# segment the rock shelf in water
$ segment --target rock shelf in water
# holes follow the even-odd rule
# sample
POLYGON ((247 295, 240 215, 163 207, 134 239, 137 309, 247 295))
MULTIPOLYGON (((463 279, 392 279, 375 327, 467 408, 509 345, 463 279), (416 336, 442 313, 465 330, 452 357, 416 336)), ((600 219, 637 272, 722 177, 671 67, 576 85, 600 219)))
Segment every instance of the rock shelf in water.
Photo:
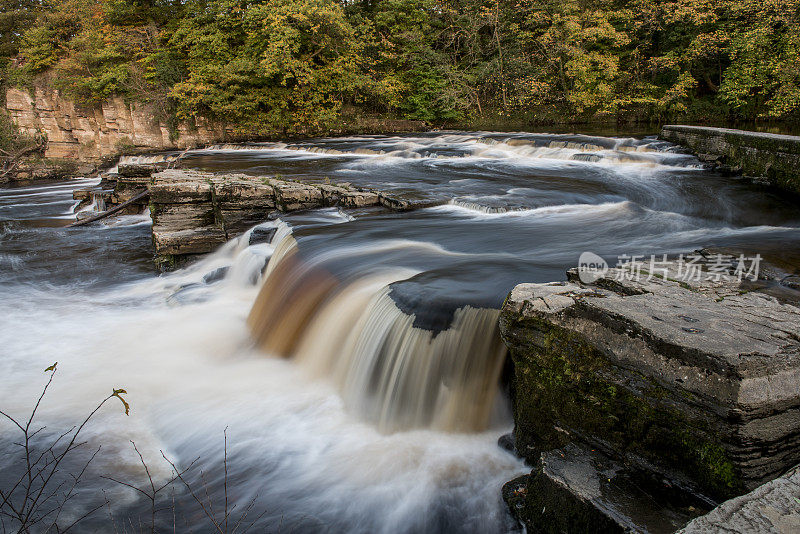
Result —
POLYGON ((185 169, 160 169, 154 166, 126 165, 119 168, 114 195, 115 202, 121 202, 146 188, 151 192, 149 206, 153 224, 152 230, 157 264, 169 265, 187 256, 211 252, 225 242, 270 217, 273 213, 325 207, 359 208, 373 206, 381 206, 395 210, 406 210, 416 207, 407 201, 389 196, 377 191, 358 189, 346 184, 312 184, 269 177, 240 174, 217 174, 185 169))
POLYGON ((596 532, 605 534, 630 532, 671 533, 711 508, 710 504, 697 496, 678 487, 670 486, 642 471, 631 467, 597 450, 581 444, 571 443, 564 447, 542 453, 538 465, 531 474, 518 477, 503 486, 503 497, 518 520, 531 527, 531 531, 544 532, 596 532))

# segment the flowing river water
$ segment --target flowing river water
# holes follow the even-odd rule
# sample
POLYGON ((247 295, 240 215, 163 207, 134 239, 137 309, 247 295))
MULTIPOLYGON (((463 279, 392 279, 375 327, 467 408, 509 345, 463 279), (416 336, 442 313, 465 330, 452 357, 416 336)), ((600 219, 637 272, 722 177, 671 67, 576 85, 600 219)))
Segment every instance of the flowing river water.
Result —
MULTIPOLYGON (((109 503, 81 524, 89 531, 134 531, 150 506, 133 491, 102 476, 143 484, 144 471, 130 440, 135 442, 157 482, 169 480, 172 471, 161 455, 184 467, 199 459, 185 477, 192 487, 221 506, 226 488, 236 519, 250 507, 246 521, 258 532, 504 532, 514 527, 504 510, 499 487, 527 468, 495 443, 512 425, 503 378, 505 354, 497 332, 498 307, 515 283, 560 280, 582 252, 591 251, 612 260, 621 255, 677 253, 708 246, 735 247, 793 263, 798 257, 800 214, 796 200, 756 184, 705 170, 698 160, 659 140, 558 135, 448 132, 399 136, 371 136, 213 147, 185 154, 184 167, 374 187, 427 205, 402 214, 376 208, 295 212, 268 221, 186 268, 158 277, 153 270, 148 216, 124 216, 107 223, 65 228, 74 219, 72 190, 98 180, 30 184, 0 188, 0 409, 21 416, 30 410, 47 378, 41 370, 58 360, 58 374, 41 407, 42 441, 78 422, 114 387, 125 387, 132 412, 125 417, 120 404, 107 404, 82 432, 88 448, 102 446, 63 516, 77 518, 100 499, 109 503)), ((161 503, 181 502, 157 514, 159 527, 204 532, 213 530, 184 488, 176 483, 161 503)), ((13 427, 0 425, 0 483, 17 475, 13 427)))

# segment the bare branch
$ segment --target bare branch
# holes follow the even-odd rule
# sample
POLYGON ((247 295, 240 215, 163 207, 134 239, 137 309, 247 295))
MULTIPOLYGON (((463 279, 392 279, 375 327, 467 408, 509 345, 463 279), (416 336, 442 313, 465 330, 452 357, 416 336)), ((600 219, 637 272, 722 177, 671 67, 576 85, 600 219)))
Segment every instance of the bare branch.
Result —
MULTIPOLYGON (((200 499, 187 481, 183 478, 182 474, 178 474, 177 477, 184 485, 196 503, 199 505, 206 516, 212 523, 219 534, 225 534, 213 515, 209 511, 204 502, 200 499)), ((161 452, 162 456, 173 468, 174 472, 179 473, 179 471, 174 463, 168 459, 162 450, 161 452)), ((199 458, 192 462, 194 464, 199 458)))

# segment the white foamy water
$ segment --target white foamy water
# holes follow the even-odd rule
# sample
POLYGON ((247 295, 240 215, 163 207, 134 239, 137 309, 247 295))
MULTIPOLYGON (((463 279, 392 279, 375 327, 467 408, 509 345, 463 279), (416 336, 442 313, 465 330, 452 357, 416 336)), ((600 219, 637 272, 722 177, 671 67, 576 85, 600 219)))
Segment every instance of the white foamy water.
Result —
MULTIPOLYGON (((774 193, 700 169, 698 161, 657 140, 526 134, 444 133, 425 136, 369 136, 290 143, 221 146, 185 154, 184 165, 220 172, 244 172, 320 181, 347 181, 441 204, 401 214, 378 209, 299 211, 269 220, 190 265, 169 274, 154 275, 148 215, 119 217, 77 228, 63 227, 74 218, 72 188, 97 185, 91 181, 0 189, 0 408, 16 414, 27 413, 46 378, 41 370, 58 360, 58 377, 42 406, 41 422, 54 432, 76 422, 115 387, 125 387, 132 414, 126 417, 116 399, 101 410, 84 435, 90 446, 103 445, 67 515, 73 518, 107 495, 112 505, 86 524, 86 531, 119 531, 150 512, 134 492, 99 477, 107 474, 139 484, 145 480, 129 440, 136 441, 158 483, 171 475, 159 451, 185 467, 197 458, 202 470, 186 475, 196 487, 206 481, 211 499, 223 498, 223 430, 228 427, 228 496, 241 512, 253 500, 254 531, 345 532, 503 532, 511 526, 500 498, 501 485, 527 469, 495 443, 512 425, 498 375, 504 358, 496 334, 498 308, 509 289, 519 282, 561 280, 583 251, 592 251, 611 261, 618 255, 692 251, 700 247, 797 243, 798 208, 774 193)), ((206 532, 210 529, 185 492, 177 491, 179 530, 206 532)), ((0 486, 14 474, 13 431, 0 425, 0 486)), ((157 518, 161 531, 172 530, 170 511, 157 518)))
MULTIPOLYGON (((446 434, 423 429, 384 434, 347 409, 333 382, 289 361, 267 357, 253 348, 244 321, 258 289, 256 284, 273 244, 247 245, 248 234, 191 268, 152 280, 130 283, 100 294, 20 288, 19 299, 2 299, 0 333, 5 349, 0 405, 12 413, 22 414, 30 407, 45 377, 40 371, 57 359, 60 373, 42 408, 42 422, 54 428, 88 410, 114 387, 126 387, 133 412, 126 418, 119 404, 113 403, 103 410, 87 434, 92 445, 103 444, 104 450, 93 467, 93 475, 112 469, 138 479, 137 460, 126 440, 134 440, 161 480, 170 473, 157 453, 162 448, 170 457, 189 462, 197 455, 212 466, 220 460, 223 428, 228 427, 232 472, 248 478, 230 489, 241 502, 260 492, 258 505, 270 509, 269 523, 283 516, 287 525, 347 525, 348 531, 391 532, 414 530, 425 525, 426 519, 446 518, 462 529, 478 531, 498 529, 504 519, 499 497, 499 485, 521 469, 519 462, 497 448, 495 441, 505 426, 477 434, 446 434), (220 268, 228 269, 223 279, 204 285, 201 277, 220 268), (456 506, 464 516, 453 517, 439 507, 456 506)), ((277 223, 282 243, 290 239, 285 226, 277 223)), ((114 488, 122 502, 132 502, 132 495, 114 488)))
MULTIPOLYGON (((497 436, 510 429, 506 418, 478 433, 447 433, 421 427, 389 433, 369 423, 341 394, 340 383, 352 374, 334 379, 318 372, 320 363, 272 358, 255 348, 244 322, 255 298, 269 257, 295 249, 291 227, 279 220, 259 226, 276 230, 270 242, 250 245, 251 231, 187 268, 167 275, 124 283, 103 291, 86 292, 79 288, 15 287, 0 302, 0 337, 5 343, 0 405, 11 414, 25 414, 46 378, 41 370, 58 360, 59 374, 40 410, 40 422, 54 429, 73 422, 116 387, 125 387, 132 414, 126 417, 116 399, 100 412, 84 434, 90 445, 103 447, 87 475, 86 490, 74 500, 74 515, 90 506, 101 487, 114 502, 113 515, 137 514, 136 494, 96 477, 108 473, 142 483, 138 459, 128 441, 136 441, 157 481, 167 480, 171 473, 158 451, 186 465, 199 456, 207 473, 220 473, 223 429, 228 428, 230 497, 242 510, 255 495, 261 528, 282 523, 304 531, 397 532, 427 530, 437 523, 445 529, 480 532, 502 530, 508 521, 498 494, 502 483, 524 470, 518 460, 496 447, 497 436)), ((340 329, 349 327, 337 307, 330 310, 339 316, 328 324, 340 329)), ((87 524, 107 525, 110 519, 100 516, 87 524)), ((333 211, 328 216, 333 223, 347 221, 333 211)), ((307 344, 304 354, 315 351, 307 344)))
MULTIPOLYGON (((372 138, 341 138, 336 140, 342 144, 364 142, 369 144, 370 148, 350 146, 339 148, 310 145, 306 143, 272 143, 220 144, 193 151, 189 154, 235 153, 240 152, 297 158, 323 159, 328 158, 344 158, 352 160, 351 167, 356 170, 378 165, 400 165, 405 160, 417 161, 426 160, 433 164, 443 164, 472 165, 483 160, 502 160, 509 165, 530 165, 540 167, 550 160, 555 160, 578 166, 590 164, 598 164, 604 166, 675 166, 679 167, 698 166, 696 160, 690 156, 675 153, 671 146, 656 140, 645 142, 634 139, 616 139, 613 143, 601 146, 590 141, 552 140, 536 136, 499 138, 495 137, 445 134, 427 138, 376 137, 372 138)), ((566 138, 572 138, 576 136, 560 136, 566 138)))

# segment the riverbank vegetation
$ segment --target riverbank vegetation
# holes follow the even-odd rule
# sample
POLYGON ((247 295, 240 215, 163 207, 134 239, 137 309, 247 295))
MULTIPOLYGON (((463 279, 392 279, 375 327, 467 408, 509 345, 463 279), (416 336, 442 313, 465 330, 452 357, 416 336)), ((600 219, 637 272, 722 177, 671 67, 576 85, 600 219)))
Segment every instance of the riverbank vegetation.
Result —
MULTIPOLYGON (((108 402, 115 398, 121 402, 125 416, 131 413, 126 390, 116 388, 96 405, 81 421, 61 431, 39 424, 39 412, 57 373, 57 362, 45 369, 48 379, 27 415, 15 417, 0 408, 0 429, 4 425, 17 435, 6 447, 6 453, 14 459, 9 470, 0 475, 0 533, 56 532, 61 534, 83 530, 102 531, 151 533, 175 531, 179 525, 191 531, 203 523, 205 531, 227 534, 249 531, 267 512, 254 510, 258 494, 241 506, 228 490, 228 447, 227 426, 224 431, 222 466, 210 466, 211 473, 204 472, 199 456, 181 468, 160 449, 160 457, 170 468, 169 474, 150 466, 134 441, 129 441, 142 468, 138 474, 125 469, 109 474, 99 474, 94 464, 103 447, 97 435, 88 437, 92 420, 101 413, 108 402), (103 480, 112 483, 100 491, 87 491, 84 486, 97 484, 103 480), (116 484, 125 494, 111 491, 116 484), (108 519, 97 517, 104 508, 108 519)), ((107 446, 114 450, 113 438, 105 435, 107 446)), ((155 457, 152 450, 146 456, 155 457)))
POLYGON ((301 127, 328 127, 345 115, 362 114, 421 120, 438 125, 518 116, 531 123, 546 121, 743 121, 800 118, 800 0, 393 0, 1 0, 0 49, 4 85, 28 86, 42 78, 79 102, 91 105, 118 93, 133 101, 151 102, 163 120, 175 122, 200 116, 251 131, 296 131, 301 127))
POLYGON ((43 151, 47 140, 42 136, 31 136, 18 130, 9 117, 4 111, 0 110, 0 183, 4 182, 17 171, 22 161, 33 155, 37 155, 43 151))

